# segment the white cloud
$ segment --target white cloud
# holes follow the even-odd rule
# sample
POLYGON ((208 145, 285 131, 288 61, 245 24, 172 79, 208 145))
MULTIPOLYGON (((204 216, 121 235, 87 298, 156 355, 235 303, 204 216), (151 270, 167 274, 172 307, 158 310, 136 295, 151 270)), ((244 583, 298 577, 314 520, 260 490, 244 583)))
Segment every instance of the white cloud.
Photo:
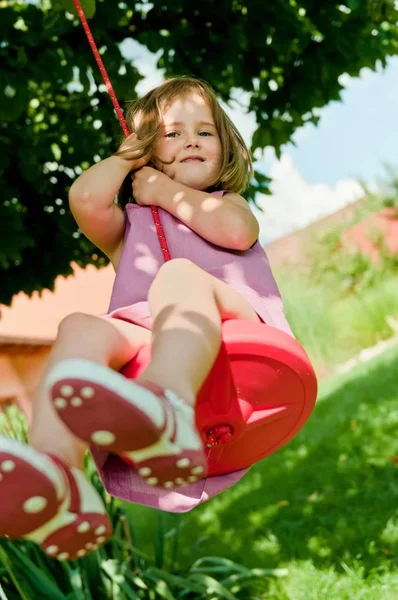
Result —
POLYGON ((147 48, 131 38, 129 39, 125 39, 120 45, 121 52, 127 59, 131 60, 134 65, 141 73, 145 78, 139 82, 136 89, 139 96, 143 95, 151 89, 164 81, 164 70, 158 69, 156 65, 162 52, 161 50, 156 53, 151 53, 147 48))
POLYGON ((261 237, 264 242, 269 242, 289 233, 294 230, 301 228, 318 219, 336 211, 359 198, 362 194, 362 189, 357 181, 348 179, 338 181, 334 188, 322 183, 310 184, 305 181, 300 173, 295 167, 292 158, 286 153, 279 161, 275 159, 268 174, 272 179, 270 196, 260 196, 257 202, 262 208, 264 212, 256 211, 256 215, 259 220, 261 229, 261 237))

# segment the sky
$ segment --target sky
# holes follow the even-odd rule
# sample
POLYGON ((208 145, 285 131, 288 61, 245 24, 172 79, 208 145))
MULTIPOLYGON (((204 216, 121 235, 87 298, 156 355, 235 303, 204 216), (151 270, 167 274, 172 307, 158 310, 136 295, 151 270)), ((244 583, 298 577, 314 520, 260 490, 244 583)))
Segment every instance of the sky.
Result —
MULTIPOLYGON (((257 156, 256 168, 266 173, 272 178, 271 195, 259 196, 257 200, 264 212, 255 211, 261 227, 260 239, 265 244, 283 236, 343 207, 361 196, 362 190, 359 179, 374 187, 385 173, 384 164, 398 165, 396 144, 398 128, 398 56, 388 60, 387 69, 378 68, 376 72, 364 68, 359 78, 353 78, 343 75, 341 81, 345 88, 342 94, 342 102, 332 102, 320 112, 320 121, 317 127, 310 124, 298 130, 294 136, 295 145, 289 144, 283 150, 281 159, 277 160, 272 149, 267 149, 264 156, 257 156)), ((149 53, 146 49, 130 39, 123 43, 123 52, 134 61, 145 78, 136 89, 141 95, 163 80, 161 71, 156 68, 157 55, 149 53)), ((256 127, 253 115, 243 113, 242 109, 225 107, 248 144, 256 127)))

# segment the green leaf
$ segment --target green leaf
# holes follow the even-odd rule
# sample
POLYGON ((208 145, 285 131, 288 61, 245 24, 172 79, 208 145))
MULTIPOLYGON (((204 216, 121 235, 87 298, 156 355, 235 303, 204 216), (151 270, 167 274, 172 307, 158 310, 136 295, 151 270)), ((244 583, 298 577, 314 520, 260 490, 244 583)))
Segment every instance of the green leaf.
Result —
MULTIPOLYGON (((78 14, 75 5, 72 0, 52 0, 52 3, 54 10, 59 11, 66 10, 76 15, 78 14)), ((96 0, 81 0, 80 4, 85 15, 88 20, 93 17, 95 13, 96 9, 96 0)))
POLYGON ((258 148, 263 149, 272 144, 272 138, 270 130, 265 126, 261 126, 255 131, 253 135, 251 148, 253 152, 258 148))
MULTIPOLYGON (((190 3, 174 0, 148 3, 83 0, 82 4, 88 18, 94 15, 93 34, 100 46, 110 78, 122 104, 136 98, 136 86, 145 67, 138 55, 126 58, 121 52, 133 37, 164 59, 162 65, 166 77, 187 74, 208 80, 225 104, 233 97, 243 101, 242 108, 250 110, 258 125, 251 144, 252 149, 273 147, 278 156, 303 122, 317 120, 313 115, 314 107, 322 108, 341 94, 340 74, 346 73, 358 77, 363 67, 374 68, 398 54, 395 0, 347 0, 354 13, 339 10, 334 2, 305 2, 277 0, 257 3, 223 2, 221 12, 219 0, 207 0, 195 11, 190 3), (301 4, 308 10, 298 19, 301 4), (278 89, 269 88, 273 79, 278 89), (376 23, 371 14, 380 15, 376 23)), ((118 148, 119 130, 107 93, 97 85, 100 79, 90 48, 76 19, 65 18, 64 11, 74 11, 73 0, 63 0, 48 0, 25 2, 3 2, 0 23, 0 38, 5 41, 0 48, 0 143, 5 160, 0 164, 3 198, 0 207, 0 263, 6 273, 0 288, 0 304, 10 305, 13 295, 23 290, 29 295, 37 290, 52 289, 57 275, 70 275, 72 260, 83 268, 90 264, 100 268, 109 262, 78 230, 67 204, 68 192, 81 169, 109 156, 118 148), (94 120, 103 123, 98 130, 93 127, 94 120), (9 206, 18 198, 18 207, 9 206)), ((269 189, 268 181, 255 176, 244 196, 252 203, 269 189)), ((134 550, 122 541, 111 543, 121 555, 132 556, 134 550)), ((157 563, 162 565, 162 542, 158 540, 157 563)), ((141 557, 136 553, 136 566, 141 564, 141 557)))
POLYGON ((357 10, 361 5, 361 0, 346 0, 346 4, 348 8, 349 8, 353 11, 357 10))
POLYGON ((12 561, 10 561, 4 549, 0 547, 0 557, 12 582, 19 593, 22 600, 29 600, 29 597, 25 593, 24 589, 19 582, 19 578, 15 572, 13 566, 12 561))
POLYGON ((176 600, 176 598, 171 592, 164 580, 158 580, 156 583, 155 587, 155 591, 159 594, 159 596, 165 600, 176 600))
MULTIPOLYGON (((10 544, 8 547, 8 552, 10 556, 10 562, 14 565, 14 569, 17 564, 17 570, 13 573, 17 573, 20 580, 23 580, 25 586, 30 589, 30 598, 40 597, 41 600, 64 600, 64 594, 60 592, 59 588, 54 580, 44 573, 30 560, 26 556, 24 552, 20 551, 17 547, 10 544)), ((2 558, 4 561, 4 550, 0 548, 2 558)))
POLYGON ((220 568, 226 571, 238 571, 244 573, 248 573, 251 571, 249 569, 236 563, 229 559, 221 557, 211 557, 203 557, 197 560, 192 566, 190 570, 191 572, 208 568, 207 565, 217 565, 213 568, 220 568))
POLYGON ((27 88, 26 81, 20 79, 19 74, 10 74, 0 70, 0 121, 7 122, 13 122, 20 118, 26 111, 29 95, 27 88))
POLYGON ((127 599, 128 600, 140 600, 140 596, 137 595, 133 589, 129 586, 127 582, 124 582, 120 584, 120 588, 124 593, 127 599))
POLYGON ((61 159, 62 153, 60 148, 58 144, 54 143, 52 144, 51 145, 51 150, 56 161, 58 161, 61 159))
POLYGON ((226 600, 238 600, 236 596, 231 593, 219 582, 215 579, 207 575, 200 573, 192 575, 192 579, 204 585, 207 593, 216 593, 218 598, 222 598, 226 600))
POLYGON ((158 518, 158 525, 155 536, 154 540, 155 562, 156 566, 160 568, 164 565, 165 547, 165 516, 163 513, 159 513, 158 518))
POLYGON ((188 589, 194 592, 200 593, 204 593, 205 588, 191 579, 182 577, 172 574, 166 572, 159 569, 155 567, 150 567, 145 570, 145 576, 150 578, 151 580, 156 581, 159 579, 162 579, 168 583, 173 586, 180 587, 183 589, 188 589))

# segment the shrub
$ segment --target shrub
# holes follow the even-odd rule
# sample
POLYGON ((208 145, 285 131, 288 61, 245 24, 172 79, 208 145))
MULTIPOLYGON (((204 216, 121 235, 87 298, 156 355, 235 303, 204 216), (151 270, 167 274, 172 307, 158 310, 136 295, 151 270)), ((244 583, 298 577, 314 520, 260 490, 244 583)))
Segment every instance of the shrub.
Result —
MULTIPOLYGON (((67 563, 51 559, 35 544, 24 541, 11 541, 0 537, 0 600, 17 600, 210 600, 247 598, 250 591, 263 589, 269 577, 285 576, 287 569, 250 569, 223 558, 210 556, 196 559, 190 567, 182 569, 178 567, 178 543, 183 517, 178 515, 172 530, 165 530, 166 514, 159 513, 158 530, 155 535, 153 558, 136 547, 133 520, 121 503, 107 495, 103 488, 91 458, 87 456, 86 473, 101 495, 114 527, 114 536, 104 547, 84 558, 67 563), (166 553, 166 540, 171 543, 170 553, 166 553)), ((5 413, 0 413, 0 433, 26 442, 26 422, 22 414, 14 407, 8 407, 5 413)))

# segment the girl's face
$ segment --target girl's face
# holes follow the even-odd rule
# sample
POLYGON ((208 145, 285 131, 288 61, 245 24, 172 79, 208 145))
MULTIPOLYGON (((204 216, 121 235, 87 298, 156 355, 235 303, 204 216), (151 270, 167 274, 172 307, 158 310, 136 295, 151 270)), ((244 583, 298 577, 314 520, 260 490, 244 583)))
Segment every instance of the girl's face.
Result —
POLYGON ((213 183, 220 170, 222 150, 220 138, 216 128, 211 110, 206 101, 201 95, 195 92, 191 92, 173 101, 163 112, 161 116, 161 130, 154 149, 159 158, 169 164, 164 164, 163 172, 172 179, 191 188, 199 190, 205 190, 213 183))

